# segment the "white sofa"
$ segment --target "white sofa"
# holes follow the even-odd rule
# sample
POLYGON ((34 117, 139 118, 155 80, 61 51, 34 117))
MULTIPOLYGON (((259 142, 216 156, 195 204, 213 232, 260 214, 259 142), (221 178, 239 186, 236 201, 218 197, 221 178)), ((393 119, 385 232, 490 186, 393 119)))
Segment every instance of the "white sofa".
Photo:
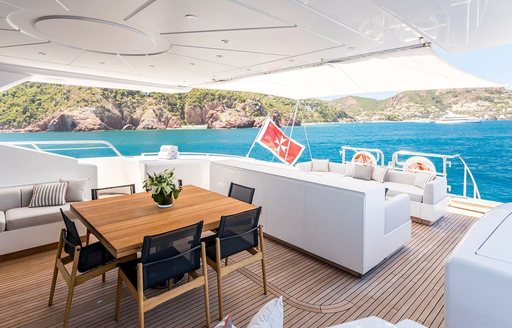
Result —
POLYGON ((346 182, 342 179, 336 180, 304 174, 292 167, 288 168, 275 164, 254 160, 230 159, 211 163, 210 186, 212 191, 227 194, 231 182, 256 188, 253 203, 263 208, 260 220, 266 234, 306 252, 322 258, 333 264, 359 276, 364 275, 403 246, 411 238, 411 223, 409 213, 409 195, 385 198, 385 188, 382 184, 346 182))
MULTIPOLYGON (((410 216, 416 221, 425 224, 431 225, 441 218, 446 214, 449 201, 447 194, 447 181, 445 177, 438 176, 432 181, 425 184, 425 188, 421 188, 413 184, 417 173, 406 172, 395 170, 389 170, 386 175, 383 184, 376 181, 360 181, 365 183, 369 182, 382 185, 388 189, 387 196, 391 197, 401 194, 405 194, 409 195, 411 201, 410 210, 410 216)), ((358 180, 351 177, 346 177, 346 164, 328 162, 328 172, 323 172, 313 171, 312 162, 305 162, 295 165, 299 170, 313 175, 329 177, 335 175, 341 176, 345 179, 350 180, 358 180)))
MULTIPOLYGON (((0 188, 0 255, 6 254, 22 250, 57 242, 58 240, 60 229, 64 227, 60 211, 61 207, 64 211, 69 211, 70 203, 60 206, 35 207, 33 208, 28 207, 32 196, 33 185, 28 186, 18 186, 14 187, 0 188)), ((77 226, 80 233, 85 233, 85 227, 77 221, 77 226)))

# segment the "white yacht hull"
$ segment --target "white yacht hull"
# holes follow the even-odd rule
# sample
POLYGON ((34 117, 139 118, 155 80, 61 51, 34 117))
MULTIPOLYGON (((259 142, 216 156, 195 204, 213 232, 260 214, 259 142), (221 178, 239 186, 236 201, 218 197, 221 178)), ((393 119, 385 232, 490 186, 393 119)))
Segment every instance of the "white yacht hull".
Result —
POLYGON ((472 123, 479 123, 483 122, 479 119, 465 119, 461 120, 441 120, 435 121, 435 123, 440 124, 453 124, 472 123))

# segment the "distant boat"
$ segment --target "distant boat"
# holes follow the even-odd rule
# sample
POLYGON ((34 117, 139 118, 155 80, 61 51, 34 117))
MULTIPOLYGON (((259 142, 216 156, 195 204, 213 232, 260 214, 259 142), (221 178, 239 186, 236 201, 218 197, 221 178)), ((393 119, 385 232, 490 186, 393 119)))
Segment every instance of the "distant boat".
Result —
POLYGON ((450 124, 471 123, 480 123, 483 121, 482 120, 476 117, 468 116, 459 114, 449 113, 448 113, 438 120, 435 121, 435 123, 442 124, 450 124))

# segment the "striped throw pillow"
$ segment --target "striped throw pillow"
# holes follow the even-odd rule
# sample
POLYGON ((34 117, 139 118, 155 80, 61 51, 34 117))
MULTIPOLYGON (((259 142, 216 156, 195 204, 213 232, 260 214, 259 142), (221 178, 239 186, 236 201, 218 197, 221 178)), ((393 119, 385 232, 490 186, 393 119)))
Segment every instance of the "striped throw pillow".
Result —
POLYGON ((388 167, 380 166, 375 166, 373 171, 371 179, 378 182, 382 183, 385 181, 385 177, 389 169, 388 167))
POLYGON ((57 183, 41 184, 34 185, 33 190, 33 194, 30 202, 29 207, 60 206, 66 204, 65 196, 66 196, 67 185, 66 181, 61 183, 57 183))
POLYGON ((418 173, 417 173, 415 178, 414 185, 423 189, 424 189, 426 184, 431 181, 435 179, 436 175, 432 173, 420 172, 418 173))

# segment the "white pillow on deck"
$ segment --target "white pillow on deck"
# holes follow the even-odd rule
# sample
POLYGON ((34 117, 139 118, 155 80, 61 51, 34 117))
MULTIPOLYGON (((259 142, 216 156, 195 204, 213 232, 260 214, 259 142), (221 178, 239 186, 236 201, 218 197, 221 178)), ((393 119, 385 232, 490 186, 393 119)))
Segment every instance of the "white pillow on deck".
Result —
POLYGON ((284 320, 283 301, 281 296, 270 301, 261 308, 258 312, 251 320, 247 328, 282 328, 283 326, 284 320))
POLYGON ((353 177, 356 179, 364 180, 369 181, 371 180, 373 171, 375 169, 371 166, 368 166, 359 164, 355 164, 354 167, 353 177))
POLYGON ((375 166, 373 171, 371 179, 378 182, 383 183, 385 180, 386 175, 389 169, 388 167, 380 166, 375 166))
POLYGON ((66 202, 80 202, 85 201, 86 197, 86 191, 87 193, 86 187, 88 178, 71 179, 62 179, 62 178, 58 180, 62 183, 67 183, 66 202))
POLYGON ((329 160, 327 159, 312 159, 312 171, 319 172, 329 172, 329 160))
POLYGON ((423 189, 424 189, 426 184, 431 181, 435 179, 436 175, 432 173, 422 172, 418 172, 416 175, 414 183, 414 185, 423 189))

